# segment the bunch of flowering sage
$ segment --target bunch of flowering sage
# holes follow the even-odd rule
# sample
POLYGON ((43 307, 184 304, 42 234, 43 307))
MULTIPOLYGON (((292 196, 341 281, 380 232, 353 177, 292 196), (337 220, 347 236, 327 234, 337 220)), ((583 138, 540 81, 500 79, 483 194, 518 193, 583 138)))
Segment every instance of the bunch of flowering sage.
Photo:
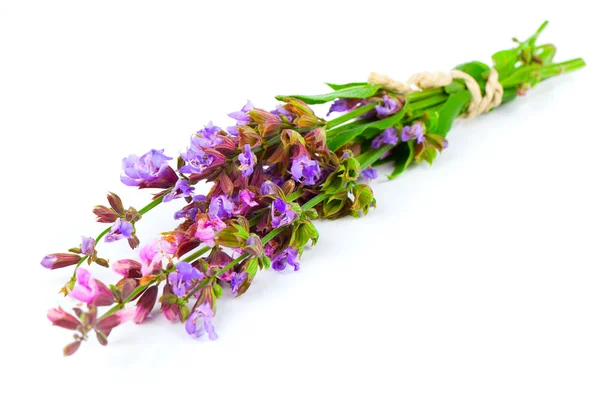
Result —
MULTIPOLYGON (((152 150, 142 155, 131 155, 123 159, 121 180, 125 185, 154 190, 153 200, 141 209, 124 206, 118 195, 109 192, 107 205, 97 205, 93 210, 98 222, 108 226, 96 238, 82 237, 80 244, 64 253, 49 254, 42 259, 42 266, 51 270, 74 266, 73 275, 60 292, 79 302, 71 313, 59 308, 50 309, 48 316, 53 324, 74 331, 74 341, 65 347, 64 355, 72 355, 92 333, 104 346, 112 330, 126 321, 142 323, 158 303, 164 317, 173 322, 181 322, 192 337, 218 338, 212 320, 217 308, 217 301, 226 289, 238 297, 249 289, 258 270, 298 270, 304 246, 316 244, 319 236, 312 221, 318 218, 334 219, 349 215, 356 217, 367 213, 376 203, 368 181, 377 177, 376 165, 390 162, 395 165, 388 179, 396 178, 412 163, 426 162, 430 164, 448 145, 446 136, 456 118, 464 114, 472 102, 473 93, 459 77, 443 86, 403 93, 392 88, 371 83, 327 84, 333 92, 314 96, 296 95, 275 97, 281 102, 271 111, 258 108, 249 102, 238 111, 227 114, 235 121, 234 125, 223 129, 210 123, 191 137, 189 145, 177 158, 169 157, 161 150, 152 150), (159 235, 151 242, 141 244, 136 235, 137 224, 144 215, 162 203, 179 200, 184 206, 173 215, 177 225, 173 230, 159 235), (110 243, 126 239, 132 249, 140 249, 129 259, 109 261, 100 256, 97 248, 100 242, 110 243), (117 278, 113 284, 106 284, 94 278, 94 268, 112 268, 117 278), (329 114, 340 115, 328 120, 318 117, 308 105, 331 103, 329 114), (194 186, 202 181, 213 183, 207 194, 197 193, 194 186)), ((581 58, 555 64, 555 47, 549 44, 537 45, 536 40, 545 23, 533 36, 513 48, 494 53, 492 68, 480 62, 469 62, 454 68, 469 75, 478 83, 483 93, 492 70, 501 86, 501 104, 510 102, 545 79, 585 66, 581 58)))

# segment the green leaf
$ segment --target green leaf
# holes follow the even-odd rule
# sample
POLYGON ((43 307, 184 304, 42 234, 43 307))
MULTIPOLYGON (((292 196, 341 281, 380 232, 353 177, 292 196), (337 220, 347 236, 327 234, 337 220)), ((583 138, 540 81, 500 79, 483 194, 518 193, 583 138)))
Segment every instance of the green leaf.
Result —
POLYGON ((332 89, 337 91, 338 90, 359 86, 364 86, 370 84, 367 82, 353 82, 355 83, 340 84, 326 83, 326 85, 330 87, 332 89))
POLYGON ((540 60, 542 63, 542 65, 547 65, 551 64, 556 53, 556 48, 554 45, 550 44, 546 44, 540 46, 536 48, 536 55, 540 60))
POLYGON ((291 246, 297 249, 302 249, 311 239, 313 247, 317 243, 319 236, 318 232, 313 223, 308 220, 300 220, 294 227, 292 235, 290 239, 290 246, 291 246))
POLYGON ((377 149, 370 149, 364 153, 363 153, 356 158, 359 162, 362 170, 372 165, 376 161, 380 159, 387 151, 391 150, 395 146, 387 144, 377 149))
POLYGON ((420 118, 422 122, 424 122, 426 129, 426 131, 431 132, 435 132, 437 129, 439 121, 439 111, 431 110, 432 111, 428 111, 420 118))
POLYGON ((364 84, 366 85, 347 87, 327 94, 317 95, 298 95, 278 96, 274 97, 278 100, 283 100, 287 98, 293 98, 301 100, 308 104, 322 104, 341 98, 366 98, 374 96, 381 87, 378 85, 364 84))
POLYGON ((340 116, 327 122, 327 126, 329 129, 342 124, 345 122, 349 121, 365 114, 376 107, 376 103, 370 103, 340 116))
POLYGON ((505 78, 511 74, 518 59, 520 50, 517 48, 509 49, 500 51, 496 53, 491 57, 494 62, 494 67, 497 71, 499 75, 499 79, 505 78))
POLYGON ((411 140, 399 146, 398 146, 397 150, 394 155, 395 161, 395 165, 394 169, 390 175, 388 175, 388 179, 394 179, 404 172, 408 166, 413 161, 415 152, 415 145, 414 140, 411 140))
POLYGON ((372 189, 368 185, 364 184, 359 184, 353 188, 354 201, 351 207, 352 212, 355 217, 359 216, 359 212, 362 211, 364 215, 367 215, 369 210, 374 203, 374 198, 372 189))
POLYGON ((223 290, 221 286, 217 283, 216 282, 213 286, 213 290, 214 296, 218 299, 222 296, 223 290))
POLYGON ((252 281, 252 280, 255 276, 258 270, 259 264, 257 259, 255 258, 250 258, 246 263, 244 266, 244 271, 248 273, 248 281, 252 281))
POLYGON ((399 123, 402 119, 407 111, 406 105, 402 110, 390 117, 377 121, 358 126, 345 131, 342 131, 327 140, 327 145, 330 150, 334 151, 338 149, 364 133, 365 138, 368 139, 375 136, 385 129, 386 129, 399 123))
POLYGON ((429 130, 430 132, 434 132, 445 137, 449 130, 451 129, 453 121, 459 116, 462 111, 469 103, 471 99, 470 91, 464 90, 461 92, 456 92, 449 95, 447 100, 438 112, 439 118, 436 130, 429 130))
POLYGON ((462 64, 455 67, 454 69, 462 71, 468 74, 475 79, 478 83, 482 92, 485 90, 486 81, 490 71, 490 67, 482 62, 476 61, 471 62, 462 64))

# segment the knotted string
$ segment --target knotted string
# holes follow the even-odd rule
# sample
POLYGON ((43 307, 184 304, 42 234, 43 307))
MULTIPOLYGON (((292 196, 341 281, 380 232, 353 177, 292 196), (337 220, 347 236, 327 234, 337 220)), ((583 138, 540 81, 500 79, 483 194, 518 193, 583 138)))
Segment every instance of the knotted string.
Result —
POLYGON ((402 82, 394 80, 386 75, 372 72, 369 77, 368 82, 399 93, 404 94, 427 89, 442 87, 451 83, 453 79, 463 79, 472 96, 471 101, 467 110, 462 116, 464 118, 473 118, 496 107, 502 103, 503 88, 498 79, 498 72, 492 68, 488 77, 483 96, 477 82, 473 77, 463 71, 453 70, 448 74, 441 72, 426 72, 418 73, 409 78, 406 84, 402 82))

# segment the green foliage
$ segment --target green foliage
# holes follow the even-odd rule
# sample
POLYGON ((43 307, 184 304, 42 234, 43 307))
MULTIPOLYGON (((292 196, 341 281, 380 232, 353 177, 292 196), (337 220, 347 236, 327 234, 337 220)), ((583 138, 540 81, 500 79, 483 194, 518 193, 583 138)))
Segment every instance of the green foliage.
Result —
POLYGON ((354 198, 351 208, 352 213, 355 217, 358 216, 360 211, 366 216, 372 205, 376 204, 375 203, 373 192, 370 186, 366 184, 359 184, 354 186, 352 191, 354 198))
POLYGON ((489 76, 490 68, 489 66, 481 62, 477 61, 473 61, 471 62, 462 64, 455 67, 454 69, 462 71, 466 73, 475 79, 479 85, 481 91, 484 91, 488 76, 489 76))
POLYGON ((449 95, 447 100, 438 111, 439 118, 437 126, 435 129, 428 129, 428 131, 433 132, 445 137, 451 128, 453 122, 463 111, 469 105, 471 98, 470 91, 464 90, 462 91, 454 92, 449 95))
POLYGON ((289 245, 297 249, 302 249, 311 239, 313 247, 317 243, 319 236, 318 232, 313 223, 307 219, 302 219, 295 223, 294 225, 289 245))
POLYGON ((393 158, 395 165, 392 173, 388 175, 388 179, 394 179, 404 172, 408 166, 413 161, 415 153, 415 140, 410 140, 399 145, 395 150, 391 157, 393 158))
POLYGON ((360 86, 364 86, 368 85, 368 82, 353 82, 355 83, 339 84, 327 83, 325 84, 335 91, 339 90, 354 87, 360 86))
POLYGON ((370 149, 360 155, 357 159, 360 165, 361 169, 363 169, 371 165, 376 161, 380 159, 385 153, 393 149, 393 145, 384 145, 379 148, 375 149, 370 149))
POLYGON ((330 150, 334 151, 349 143, 357 137, 361 135, 366 139, 369 139, 376 136, 386 129, 398 124, 402 120, 407 110, 406 105, 402 110, 390 117, 380 120, 360 125, 338 133, 327 140, 327 145, 330 150))
POLYGON ((223 291, 222 287, 215 281, 215 282, 212 287, 213 293, 215 298, 219 299, 222 295, 223 291))
POLYGON ((360 174, 361 168, 359 161, 352 156, 342 159, 337 170, 328 177, 323 185, 322 192, 328 194, 334 194, 345 188, 348 184, 357 180, 360 174))
POLYGON ((274 97, 278 100, 284 100, 288 98, 293 98, 301 100, 308 104, 322 104, 341 98, 357 98, 361 99, 371 97, 375 95, 379 91, 380 87, 379 85, 374 85, 368 83, 361 85, 348 86, 327 94, 315 95, 298 95, 278 96, 274 97))
POLYGON ((347 211, 346 207, 348 206, 350 201, 348 195, 346 191, 341 192, 337 193, 330 196, 324 201, 322 209, 324 218, 335 219, 340 217, 346 215, 347 211))

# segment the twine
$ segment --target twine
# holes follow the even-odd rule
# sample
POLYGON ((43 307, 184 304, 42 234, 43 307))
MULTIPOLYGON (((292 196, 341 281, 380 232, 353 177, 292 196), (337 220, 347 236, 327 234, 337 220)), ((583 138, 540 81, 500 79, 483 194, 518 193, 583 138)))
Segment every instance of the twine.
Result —
POLYGON ((453 70, 448 74, 441 72, 424 72, 416 74, 410 77, 406 84, 402 82, 394 80, 386 75, 372 72, 369 77, 368 82, 374 84, 379 85, 386 89, 394 91, 400 94, 406 94, 417 91, 445 86, 451 83, 453 79, 463 79, 472 96, 471 101, 467 110, 462 116, 464 119, 473 118, 483 113, 488 112, 502 103, 503 88, 498 79, 498 72, 492 68, 488 77, 485 88, 485 94, 482 95, 479 85, 473 77, 463 71, 453 70))

